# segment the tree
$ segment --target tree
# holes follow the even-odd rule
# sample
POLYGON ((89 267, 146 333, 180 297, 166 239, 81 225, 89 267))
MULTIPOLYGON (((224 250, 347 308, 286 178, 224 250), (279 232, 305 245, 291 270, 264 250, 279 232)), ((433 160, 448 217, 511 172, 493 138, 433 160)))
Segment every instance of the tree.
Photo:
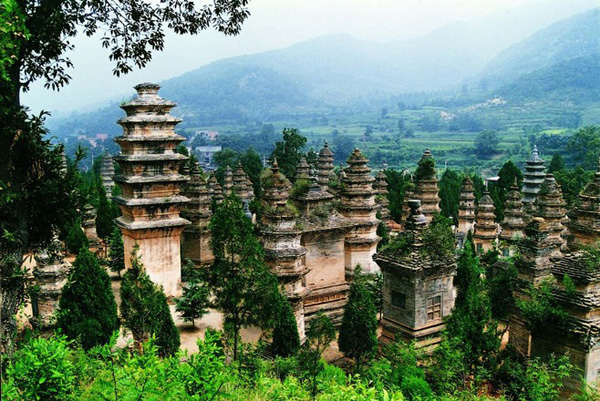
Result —
POLYGON ((439 182, 439 186, 440 206, 442 215, 452 219, 457 224, 458 212, 458 204, 460 196, 460 192, 462 185, 462 178, 460 174, 453 170, 447 169, 442 176, 439 182))
POLYGON ((499 179, 493 186, 490 194, 494 202, 496 218, 496 221, 501 222, 504 218, 504 213, 506 198, 506 196, 516 179, 518 188, 522 187, 523 175, 519 168, 510 160, 503 165, 498 174, 499 179))
POLYGON ((501 341, 501 333, 497 332, 498 322, 493 318, 490 299, 485 284, 483 270, 480 266, 478 259, 474 256, 473 245, 471 241, 467 241, 463 251, 459 258, 455 283, 457 290, 457 296, 453 312, 446 320, 446 338, 451 342, 452 346, 460 349, 463 356, 463 361, 466 371, 477 380, 484 378, 496 370, 501 341))
POLYGON ((119 228, 115 227, 111 236, 109 240, 109 245, 110 249, 109 254, 109 267, 111 271, 118 273, 119 277, 121 277, 121 271, 125 269, 124 249, 124 245, 123 241, 122 234, 119 228))
POLYGON ((593 171, 597 166, 598 160, 600 156, 600 126, 588 126, 580 129, 574 134, 570 138, 565 149, 570 153, 569 159, 574 163, 578 164, 585 169, 593 171))
POLYGON ((239 336, 241 328, 252 324, 267 325, 272 316, 274 300, 278 293, 277 279, 267 268, 264 263, 262 248, 253 232, 254 228, 251 221, 245 216, 241 202, 235 195, 230 195, 216 209, 210 222, 211 238, 211 246, 215 259, 211 267, 206 270, 204 278, 213 292, 214 297, 212 306, 221 311, 224 315, 226 329, 233 338, 233 358, 237 361, 239 336))
POLYGON ((356 365, 356 370, 360 372, 360 367, 363 360, 371 358, 377 349, 377 310, 373 301, 373 296, 366 287, 366 279, 362 274, 361 266, 355 267, 354 276, 350 289, 348 301, 344 308, 344 313, 340 330, 338 342, 340 351, 347 357, 354 358, 356 365))
POLYGON ((394 221, 399 222, 406 216, 402 216, 402 210, 404 199, 404 195, 406 191, 414 186, 410 181, 410 176, 405 175, 400 171, 389 169, 383 170, 386 175, 386 181, 388 184, 388 196, 390 215, 394 221))
POLYGON ((0 57, 0 76, 5 87, 2 92, 15 106, 19 105, 20 90, 27 90, 32 83, 39 79, 43 79, 47 88, 58 89, 67 84, 71 78, 66 70, 74 65, 64 53, 74 48, 70 40, 82 31, 87 37, 102 31, 101 45, 110 51, 110 60, 115 62, 113 73, 118 76, 132 71, 134 66, 142 68, 152 59, 152 52, 162 50, 164 46, 164 30, 168 27, 178 34, 196 34, 210 27, 227 35, 235 35, 240 32, 242 23, 249 17, 248 0, 220 0, 198 7, 191 1, 159 3, 140 1, 126 7, 118 1, 88 1, 70 0, 53 7, 37 2, 25 0, 9 0, 6 12, 13 23, 7 39, 3 39, 2 45, 10 50, 13 57, 0 57))
POLYGON ((372 294, 375 306, 377 311, 378 321, 381 321, 383 309, 383 276, 381 272, 379 272, 367 278, 366 286, 370 293, 372 294))
POLYGON ((115 218, 120 215, 118 206, 109 200, 106 195, 106 192, 99 179, 97 183, 98 199, 98 206, 96 220, 96 230, 99 237, 105 241, 107 241, 114 231, 116 227, 115 218))
POLYGON ((172 355, 179 349, 180 341, 179 333, 174 323, 167 303, 167 299, 162 289, 151 281, 143 266, 137 254, 139 248, 136 244, 132 252, 131 267, 125 274, 121 286, 121 314, 125 327, 131 331, 138 350, 142 349, 142 343, 152 336, 155 336, 155 344, 159 347, 161 355, 172 355))
POLYGON ((300 338, 298 332, 297 322, 292 310, 290 303, 284 294, 280 294, 277 301, 277 311, 275 315, 275 323, 272 338, 272 351, 274 355, 282 357, 287 357, 291 355, 295 355, 300 347, 300 338))
POLYGON ((306 137, 302 136, 296 128, 284 128, 283 133, 283 140, 277 142, 273 151, 270 157, 270 161, 276 159, 282 172, 290 181, 294 182, 296 178, 296 167, 303 155, 302 151, 305 146, 307 141, 306 137))
POLYGON ((83 249, 88 249, 89 245, 89 242, 82 228, 80 220, 76 220, 71 226, 68 231, 65 241, 67 249, 71 254, 77 254, 83 249))
POLYGON ((350 136, 346 135, 339 135, 333 138, 332 148, 334 153, 334 161, 337 163, 341 163, 345 162, 355 148, 354 142, 350 136))
POLYGON ((260 183, 260 175, 263 169, 263 166, 260 154, 252 147, 250 147, 240 156, 239 161, 241 164, 243 169, 252 183, 255 196, 260 197, 262 189, 260 183))
MULTIPOLYGON (((77 209, 83 205, 80 195, 73 189, 79 187, 80 177, 77 171, 77 163, 79 159, 65 167, 62 160, 63 146, 53 146, 49 139, 43 139, 47 131, 43 128, 44 116, 32 117, 23 110, 0 106, 0 185, 0 297, 2 301, 0 317, 0 351, 6 355, 11 355, 16 326, 15 316, 26 295, 27 272, 23 266, 25 253, 45 247, 57 232, 65 233, 77 218, 77 209)), ((4 95, 5 91, 0 91, 0 97, 4 95)))
POLYGON ((303 374, 304 378, 310 383, 311 390, 313 397, 317 394, 317 377, 324 368, 324 363, 321 358, 323 352, 335 338, 335 329, 330 319, 320 310, 310 322, 307 332, 307 338, 298 355, 298 362, 300 370, 303 374))
POLYGON ((80 341, 83 349, 89 349, 94 346, 108 343, 114 331, 119 329, 119 321, 117 313, 117 307, 112 290, 110 279, 105 270, 101 268, 95 256, 88 249, 82 249, 73 264, 73 269, 65 286, 62 291, 59 305, 57 325, 70 339, 80 341))
POLYGON ((549 173, 556 173, 556 172, 564 170, 565 166, 564 159, 560 154, 556 153, 557 154, 554 154, 549 165, 548 170, 549 173))
POLYGON ((210 304, 209 298, 210 296, 210 289, 200 279, 197 274, 192 274, 191 278, 183 289, 182 297, 175 299, 176 303, 176 311, 179 312, 184 321, 192 322, 192 326, 195 327, 195 320, 200 319, 208 312, 208 308, 210 304))
POLYGON ((475 152, 479 158, 488 159, 499 151, 498 147, 499 143, 499 139, 495 130, 486 130, 479 133, 475 139, 474 144, 475 148, 475 152))

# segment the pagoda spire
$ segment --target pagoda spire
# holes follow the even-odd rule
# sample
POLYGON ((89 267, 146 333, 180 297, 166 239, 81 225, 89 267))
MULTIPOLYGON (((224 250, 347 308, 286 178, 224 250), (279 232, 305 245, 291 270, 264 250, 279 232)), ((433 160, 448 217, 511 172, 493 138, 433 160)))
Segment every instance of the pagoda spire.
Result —
POLYGON ((330 149, 327 141, 325 141, 323 148, 319 152, 317 162, 318 173, 318 177, 317 182, 325 192, 328 189, 329 185, 330 176, 334 169, 333 161, 334 159, 334 154, 330 149))
POLYGON ((525 166, 525 171, 523 183, 523 203, 525 211, 529 214, 532 214, 535 207, 535 201, 540 190, 541 186, 545 179, 544 166, 545 161, 539 157, 538 149, 536 145, 534 145, 531 158, 526 161, 525 166))
POLYGON ((495 221, 495 208, 491 197, 488 191, 485 191, 479 202, 476 213, 475 228, 475 232, 473 235, 473 242, 478 253, 482 254, 492 249, 496 242, 497 236, 497 227, 495 221))
POLYGON ((421 201, 421 208, 428 221, 431 222, 435 214, 439 214, 441 210, 439 206, 440 199, 439 194, 438 181, 435 167, 435 163, 430 149, 426 149, 419 162, 415 175, 416 176, 415 197, 421 201))
POLYGON ((475 204, 474 187, 473 182, 469 176, 466 176, 462 182, 458 210, 458 232, 466 235, 474 230, 475 212, 475 204))
POLYGON ((509 245, 514 245, 520 239, 524 237, 524 229, 526 224, 525 220, 526 216, 523 210, 522 196, 519 190, 517 178, 516 177, 506 196, 504 218, 501 224, 501 231, 499 239, 509 245))

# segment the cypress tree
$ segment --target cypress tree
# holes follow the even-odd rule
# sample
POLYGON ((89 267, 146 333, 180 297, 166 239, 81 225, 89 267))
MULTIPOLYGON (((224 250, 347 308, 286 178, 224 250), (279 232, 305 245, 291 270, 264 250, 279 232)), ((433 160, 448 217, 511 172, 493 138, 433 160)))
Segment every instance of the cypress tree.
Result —
POLYGON ((106 195, 106 191, 98 180, 97 188, 99 201, 98 206, 96 220, 96 230, 99 237, 106 241, 113 233, 116 226, 114 219, 119 215, 118 207, 109 200, 106 195))
POLYGON ((125 269, 124 254, 124 245, 121 231, 115 226, 109 240, 110 249, 109 254, 109 266, 110 270, 119 274, 119 277, 121 277, 121 270, 125 269))
POLYGON ((61 295, 59 306, 57 325, 70 339, 79 340, 84 349, 88 349, 96 345, 107 344, 113 332, 119 328, 119 321, 117 313, 117 307, 111 286, 110 279, 107 273, 99 264, 96 258, 89 250, 82 248, 74 263, 72 271, 61 295))
POLYGON ((300 347, 300 340, 298 332, 297 323, 290 304, 285 295, 280 294, 278 301, 277 312, 275 319, 275 325, 273 330, 272 349, 273 354, 278 356, 285 357, 296 354, 296 353, 300 347))
POLYGON ((81 226, 81 222, 78 218, 70 227, 65 239, 65 243, 68 251, 72 254, 78 254, 81 249, 89 249, 89 242, 81 226))
POLYGON ((207 286, 200 282, 196 275, 193 275, 187 286, 184 287, 182 297, 175 299, 176 303, 176 311, 179 312, 184 321, 190 321, 195 328, 195 320, 200 318, 207 313, 209 305, 210 290, 207 286))
POLYGON ((373 300, 373 296, 368 289, 366 285, 366 279, 362 274, 360 266, 357 266, 354 273, 354 279, 351 285, 348 301, 345 307, 339 334, 339 349, 346 356, 354 359, 356 363, 356 369, 359 370, 363 360, 369 358, 375 353, 378 344, 376 330, 377 332, 377 310, 373 300))
POLYGON ((140 350, 143 341, 154 335, 155 339, 155 344, 159 347, 161 355, 172 355, 179 349, 180 341, 179 332, 175 326, 167 303, 167 299, 161 288, 151 281, 137 255, 137 245, 132 252, 131 268, 125 273, 121 287, 121 314, 124 320, 125 327, 131 331, 136 345, 140 350))

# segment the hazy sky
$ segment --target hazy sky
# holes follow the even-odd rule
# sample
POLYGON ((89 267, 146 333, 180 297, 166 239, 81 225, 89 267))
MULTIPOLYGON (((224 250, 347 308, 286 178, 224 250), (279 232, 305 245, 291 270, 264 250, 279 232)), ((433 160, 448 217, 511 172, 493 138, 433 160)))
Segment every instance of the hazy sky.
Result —
MULTIPOLYGON (((404 40, 420 36, 450 23, 475 19, 492 13, 540 2, 540 0, 252 0, 249 7, 251 15, 245 24, 240 35, 236 37, 226 37, 211 31, 205 31, 196 36, 183 36, 168 34, 164 51, 155 54, 152 62, 144 70, 137 70, 121 78, 112 76, 112 65, 108 60, 108 51, 101 48, 98 37, 88 38, 81 36, 74 40, 76 48, 70 55, 75 67, 69 72, 73 79, 70 84, 59 92, 44 89, 42 83, 36 84, 29 93, 24 94, 22 102, 36 111, 41 109, 62 112, 89 107, 107 99, 126 98, 132 91, 132 86, 143 81, 160 81, 193 69, 218 59, 280 48, 308 39, 329 34, 346 33, 362 39, 379 41, 404 40)), ((560 0, 573 5, 574 12, 600 0, 560 0)))

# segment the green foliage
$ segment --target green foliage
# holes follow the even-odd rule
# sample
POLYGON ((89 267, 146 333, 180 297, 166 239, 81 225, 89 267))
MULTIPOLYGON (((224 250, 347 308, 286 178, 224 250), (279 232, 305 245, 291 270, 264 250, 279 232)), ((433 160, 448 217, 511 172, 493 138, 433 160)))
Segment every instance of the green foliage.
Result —
POLYGON ((600 241, 593 245, 586 245, 580 246, 583 252, 584 260, 586 267, 589 271, 596 271, 600 270, 600 241))
POLYGON ((494 319, 506 319, 510 311, 514 308, 515 304, 514 292, 516 289, 516 285, 518 272, 513 263, 511 261, 497 266, 493 265, 488 268, 486 273, 487 281, 486 279, 487 288, 491 304, 491 311, 494 319))
POLYGON ((117 314, 117 306, 112 291, 110 279, 105 270, 101 267, 93 254, 83 248, 75 261, 67 283, 62 291, 59 305, 57 325, 70 339, 79 341, 84 349, 88 349, 94 346, 104 344, 108 342, 113 332, 119 328, 119 320, 117 314))
POLYGON ((71 399, 71 395, 74 391, 76 383, 75 372, 75 366, 71 360, 72 352, 69 348, 70 343, 65 335, 48 338, 32 338, 15 353, 8 366, 6 373, 8 380, 4 381, 3 376, 2 398, 10 400, 62 400, 71 399))
POLYGON ((105 240, 109 239, 112 235, 115 229, 117 228, 114 219, 120 215, 120 211, 117 205, 107 199, 105 189, 98 180, 97 188, 99 200, 96 219, 96 229, 99 237, 105 240))
POLYGON ((556 153, 557 154, 554 154, 549 165, 548 169, 548 173, 555 173, 559 171, 561 171, 565 169, 565 164, 564 159, 560 154, 556 153))
POLYGON ((502 388, 509 399, 529 401, 544 400, 552 401, 561 399, 560 394, 560 390, 563 386, 563 380, 571 374, 573 367, 570 362, 568 356, 564 355, 557 358, 553 355, 548 361, 543 362, 536 358, 523 361, 512 355, 508 355, 505 359, 499 371, 498 376, 502 384, 502 388))
POLYGON ((183 289, 182 297, 175 299, 176 305, 176 311, 180 314, 184 321, 189 322, 195 327, 195 320, 200 319, 208 312, 208 308, 210 305, 210 291, 205 282, 201 281, 197 274, 191 274, 191 275, 183 289))
POLYGON ((253 324, 265 327, 272 323, 274 300, 279 291, 276 278, 264 264, 262 248, 253 232, 254 228, 251 222, 244 214, 241 201, 232 194, 224 200, 216 209, 210 222, 211 238, 211 245, 215 259, 210 269, 207 269, 204 278, 214 294, 213 306, 224 313, 226 330, 234 337, 234 360, 238 359, 238 336, 241 328, 253 324))
POLYGON ((306 179, 300 179, 300 178, 295 181, 289 194, 290 198, 296 199, 307 194, 309 190, 310 182, 306 179))
POLYGON ((449 394, 453 394, 464 386, 467 374, 464 355, 460 345, 456 343, 453 339, 444 338, 437 348, 433 352, 427 375, 433 389, 438 395, 449 394))
POLYGON ((132 252, 131 267, 125 274, 121 284, 121 304, 120 311, 126 328, 130 330, 139 350, 144 341, 154 335, 156 345, 162 355, 173 355, 178 351, 180 343, 179 332, 175 326, 168 306, 166 297, 162 289, 151 281, 137 255, 138 247, 136 246, 132 252))
POLYGON ((499 179, 493 186, 490 192, 490 194, 494 202, 496 218, 496 221, 501 222, 504 218, 504 213, 506 198, 508 192, 513 184, 515 179, 517 180, 517 185, 520 189, 523 180, 523 176, 519 168, 510 160, 503 165, 498 174, 499 179))
POLYGON ((446 318, 446 338, 451 341, 451 345, 459 348, 462 352, 465 369, 473 377, 475 385, 481 380, 489 379, 490 375, 497 366, 498 362, 498 357, 501 341, 501 335, 497 332, 498 322, 493 318, 491 303, 483 276, 483 270, 474 254, 472 242, 467 241, 458 262, 457 274, 455 280, 458 292, 454 309, 451 315, 446 318))
POLYGON ((573 135, 570 138, 565 149, 571 154, 571 161, 585 169, 593 171, 597 166, 598 160, 600 156, 600 126, 588 126, 580 129, 573 135))
POLYGON ((477 156, 483 159, 488 159, 499 152, 499 139, 497 134, 495 130, 485 130, 478 134, 474 141, 475 152, 477 156))
POLYGON ((296 178, 296 167, 303 155, 303 150, 307 141, 306 137, 302 136, 296 128, 284 128, 283 133, 283 140, 276 143, 275 148, 270 156, 270 160, 277 160, 279 166, 282 174, 291 181, 294 182, 296 178))
POLYGON ((545 279, 538 286, 530 285, 525 291, 526 299, 517 300, 516 304, 520 311, 521 315, 525 321, 526 328, 533 333, 544 331, 551 329, 558 329, 562 328, 568 315, 561 307, 556 299, 553 295, 553 292, 556 287, 556 283, 554 279, 545 279))
POLYGON ((406 216, 402 216, 402 208, 406 189, 413 186, 409 179, 410 177, 403 174, 399 171, 391 169, 383 170, 386 175, 386 181, 388 184, 388 196, 390 215, 394 221, 399 222, 406 216))
POLYGON ((306 333, 307 337, 305 342, 298 353, 298 365, 301 377, 308 382, 313 398, 317 392, 317 376, 324 370, 325 364, 321 358, 323 352, 335 338, 335 330, 332 321, 320 310, 309 323, 308 329, 306 333))
POLYGON ((222 347, 222 342, 221 333, 208 328, 205 333, 204 340, 197 339, 198 351, 188 356, 186 354, 187 363, 182 365, 178 377, 182 382, 188 396, 201 400, 212 400, 220 392, 222 387, 229 379, 225 367, 225 354, 222 347))
POLYGON ((423 246, 421 251, 435 260, 442 261, 450 259, 454 256, 455 246, 455 240, 451 225, 452 225, 452 220, 441 215, 436 215, 428 226, 422 232, 423 246))
POLYGON ((368 276, 365 284, 367 289, 372 295, 379 319, 381 320, 383 309, 383 273, 379 272, 372 275, 368 276))
POLYGON ((121 271, 125 268, 124 249, 124 245, 123 241, 122 234, 119 228, 114 227, 113 231, 109 240, 109 266, 110 270, 119 274, 119 278, 121 275, 121 271))
POLYGON ((441 214, 446 217, 451 218, 456 224, 458 221, 458 206, 463 177, 457 172, 448 168, 442 176, 438 184, 440 201, 441 214))
POLYGON ((373 356, 377 348, 378 343, 377 338, 377 310, 375 306, 373 294, 367 289, 367 279, 362 273, 361 268, 359 264, 355 269, 352 283, 351 283, 348 301, 344 308, 344 313, 340 330, 338 342, 340 351, 347 357, 355 359, 356 365, 356 370, 360 372, 360 367, 362 362, 370 360, 373 356))
POLYGON ((564 199, 567 203, 567 207, 570 208, 579 204, 579 196, 588 183, 592 180, 594 174, 590 171, 585 171, 582 167, 577 167, 573 169, 565 169, 555 172, 554 174, 556 181, 560 184, 564 199))
POLYGON ((82 228, 80 220, 76 220, 71 226, 65 239, 66 246, 68 250, 71 254, 79 254, 82 249, 88 249, 89 245, 89 242, 82 228))
POLYGON ((290 303, 284 293, 279 295, 277 302, 277 310, 275 314, 275 319, 272 337, 272 342, 271 349, 273 354, 280 357, 287 357, 296 354, 300 347, 300 339, 297 326, 297 322, 290 303))
POLYGON ((433 158, 429 157, 430 158, 421 159, 418 163, 417 169, 415 171, 415 181, 418 182, 422 180, 430 180, 435 177, 436 172, 435 167, 435 162, 433 158))

